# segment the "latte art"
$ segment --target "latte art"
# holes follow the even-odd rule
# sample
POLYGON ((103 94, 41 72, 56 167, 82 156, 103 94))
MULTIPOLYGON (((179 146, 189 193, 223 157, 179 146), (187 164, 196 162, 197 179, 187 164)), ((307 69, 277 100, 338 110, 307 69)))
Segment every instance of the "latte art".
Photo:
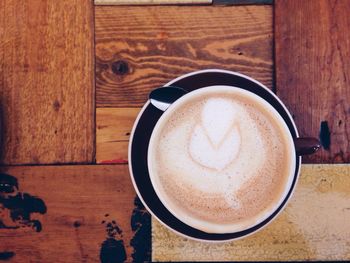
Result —
POLYGON ((291 165, 289 156, 294 153, 287 147, 289 138, 272 113, 273 109, 260 104, 247 92, 237 92, 236 89, 217 87, 207 92, 197 91, 198 95, 194 96, 189 100, 184 99, 165 112, 155 130, 150 141, 148 163, 152 182, 161 200, 172 213, 185 223, 198 229, 208 232, 220 233, 225 232, 228 226, 236 231, 240 231, 264 218, 270 209, 276 206, 284 192, 291 165))
POLYGON ((209 99, 203 107, 201 114, 200 123, 196 124, 192 133, 189 144, 189 151, 191 156, 197 163, 206 167, 215 169, 222 170, 234 160, 238 153, 241 142, 241 137, 239 128, 239 124, 236 113, 240 113, 238 107, 228 100, 217 98, 215 99, 209 99))

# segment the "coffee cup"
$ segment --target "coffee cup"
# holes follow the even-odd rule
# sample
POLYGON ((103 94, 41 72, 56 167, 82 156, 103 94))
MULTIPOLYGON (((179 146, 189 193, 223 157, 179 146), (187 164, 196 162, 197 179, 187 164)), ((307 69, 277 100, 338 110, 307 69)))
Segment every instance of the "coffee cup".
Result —
POLYGON ((238 73, 221 70, 204 70, 182 76, 170 82, 166 86, 172 85, 181 87, 190 92, 176 100, 164 113, 147 102, 136 119, 131 135, 129 149, 129 168, 134 187, 144 205, 162 224, 181 235, 195 239, 207 241, 225 241, 244 237, 262 228, 272 221, 285 206, 292 193, 298 178, 301 160, 300 153, 312 153, 317 147, 317 140, 300 139, 294 122, 284 104, 265 86, 253 79, 238 73))

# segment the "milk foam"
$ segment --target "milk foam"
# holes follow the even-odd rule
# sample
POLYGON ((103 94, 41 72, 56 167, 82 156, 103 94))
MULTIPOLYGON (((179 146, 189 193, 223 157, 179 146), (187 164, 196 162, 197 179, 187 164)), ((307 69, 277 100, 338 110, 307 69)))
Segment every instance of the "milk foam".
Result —
MULTIPOLYGON (((203 96, 189 102, 178 109, 168 118, 160 132, 160 136, 154 146, 155 152, 152 164, 163 200, 179 215, 183 218, 188 218, 220 225, 230 224, 250 220, 257 220, 253 217, 262 214, 281 193, 286 179, 286 171, 289 167, 286 161, 287 155, 285 137, 277 124, 271 118, 264 116, 268 114, 247 99, 224 93, 218 93, 213 95, 203 96)), ((214 228, 210 229, 196 225, 195 227, 208 232, 214 232, 214 228)))
POLYGON ((227 99, 218 98, 214 98, 206 101, 201 112, 200 122, 196 124, 191 135, 189 145, 189 152, 193 160, 206 167, 218 170, 222 170, 233 161, 238 154, 241 142, 241 138, 237 116, 240 112, 241 109, 227 99))

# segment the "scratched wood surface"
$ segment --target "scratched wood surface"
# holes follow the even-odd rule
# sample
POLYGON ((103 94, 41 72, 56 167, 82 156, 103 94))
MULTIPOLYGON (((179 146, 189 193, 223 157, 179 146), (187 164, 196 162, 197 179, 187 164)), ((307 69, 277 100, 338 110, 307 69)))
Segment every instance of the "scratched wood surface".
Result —
POLYGON ((350 166, 350 165, 303 165, 301 175, 295 192, 285 210, 267 227, 249 237, 228 243, 215 244, 203 243, 182 238, 174 234, 159 224, 156 220, 152 220, 152 257, 153 261, 228 261, 266 261, 315 260, 350 260, 350 166))
POLYGON ((11 197, 4 198, 5 192, 0 189, 0 260, 2 252, 15 253, 11 262, 122 262, 124 247, 127 255, 127 262, 134 260, 149 259, 151 253, 146 249, 151 247, 150 217, 135 199, 136 195, 131 183, 126 165, 79 166, 27 166, 2 168, 0 176, 0 183, 16 185, 2 174, 5 173, 17 178, 20 201, 17 200, 15 207, 11 201, 11 197), (47 212, 37 213, 39 205, 30 205, 34 195, 40 198, 47 208, 47 212), (30 221, 13 220, 8 213, 17 211, 17 217, 24 216, 28 209, 32 210, 30 221), (32 220, 38 220, 42 226, 41 232, 36 227, 32 220), (118 227, 123 232, 118 234, 118 227))
POLYGON ((95 10, 96 58, 96 107, 139 107, 146 101, 149 91, 182 74, 201 69, 210 68, 219 68, 242 72, 255 78, 271 88, 273 83, 272 40, 272 6, 200 6, 196 7, 186 6, 147 6, 149 7, 96 6, 95 10))
POLYGON ((346 0, 330 0, 310 1, 298 0, 279 0, 275 2, 276 75, 277 95, 282 99, 293 114, 301 135, 306 136, 317 136, 320 132, 322 121, 322 136, 325 146, 329 145, 329 149, 321 151, 304 159, 305 162, 320 163, 337 163, 350 162, 350 72, 350 47, 349 43, 350 33, 350 1, 346 0))
POLYGON ((93 17, 92 0, 33 1, 0 0, 0 117, 2 125, 1 132, 3 144, 1 150, 0 162, 7 164, 20 164, 75 163, 92 162, 94 158, 94 98, 93 45, 93 17))

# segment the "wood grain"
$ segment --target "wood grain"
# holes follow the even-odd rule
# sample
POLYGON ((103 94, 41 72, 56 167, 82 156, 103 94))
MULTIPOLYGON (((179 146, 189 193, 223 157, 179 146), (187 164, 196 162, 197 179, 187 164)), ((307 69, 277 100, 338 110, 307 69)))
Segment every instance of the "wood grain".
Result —
POLYGON ((94 103, 93 38, 93 17, 92 2, 88 0, 34 1, 1 0, 0 5, 0 99, 3 145, 3 150, 1 162, 7 164, 85 163, 94 161, 94 103))
MULTIPOLYGON (((135 247, 143 246, 144 251, 148 251, 146 245, 148 241, 150 246, 150 216, 146 216, 144 210, 136 208, 134 204, 135 194, 126 165, 101 165, 99 166, 31 166, 11 167, 6 169, 6 173, 14 176, 18 179, 19 190, 41 198, 47 206, 47 214, 41 215, 34 213, 32 217, 42 221, 42 232, 35 232, 31 228, 7 229, 1 228, 1 223, 4 219, 4 210, 1 206, 2 202, 0 197, 0 252, 9 251, 16 254, 11 262, 123 262, 117 260, 118 247, 114 247, 115 253, 110 257, 110 261, 100 261, 100 253, 102 244, 107 238, 108 222, 117 225, 122 231, 122 235, 116 234, 113 239, 123 241, 127 254, 127 263, 133 260, 131 254, 135 252, 129 241, 134 237, 137 231, 132 230, 131 225, 148 229, 138 242, 135 247), (133 214, 136 210, 140 214, 133 214), (146 221, 147 217, 149 221, 148 226, 146 221)), ((138 253, 142 256, 143 251, 135 251, 138 253)))
POLYGON ((188 6, 151 6, 147 7, 97 6, 95 14, 96 20, 96 103, 97 107, 139 107, 146 101, 149 91, 182 74, 201 69, 210 68, 219 68, 242 72, 255 78, 271 88, 273 83, 272 64, 272 6, 200 6, 195 8, 188 6))
POLYGON ((216 5, 257 5, 264 4, 266 5, 268 4, 272 5, 274 0, 213 0, 213 4, 216 5))
POLYGON ((207 4, 228 5, 247 5, 252 4, 256 5, 261 4, 273 4, 273 0, 94 0, 95 5, 168 5, 181 4, 198 5, 207 4))
POLYGON ((96 108, 96 163, 127 163, 128 159, 128 147, 129 139, 133 124, 141 108, 96 108))
POLYGON ((156 5, 163 4, 161 5, 178 4, 211 4, 212 0, 94 0, 95 5, 156 5))
MULTIPOLYGON (((327 122, 330 132, 330 150, 321 150, 317 154, 308 156, 304 161, 315 163, 337 163, 350 162, 350 59, 350 47, 349 43, 350 33, 350 2, 346 0, 335 1, 331 0, 312 1, 294 0, 277 0, 275 7, 276 70, 277 95, 283 100, 291 111, 302 136, 319 136, 321 122, 327 122)), ((323 140, 328 141, 326 128, 325 131, 323 140)))
POLYGON ((350 195, 349 191, 350 185, 350 165, 303 165, 301 175, 295 193, 284 211, 267 227, 249 237, 228 243, 214 244, 198 242, 179 237, 160 225, 156 220, 152 220, 152 237, 153 241, 152 256, 153 261, 247 261, 287 261, 294 260, 298 261, 319 260, 350 260, 350 245, 349 241, 350 233, 350 195))

